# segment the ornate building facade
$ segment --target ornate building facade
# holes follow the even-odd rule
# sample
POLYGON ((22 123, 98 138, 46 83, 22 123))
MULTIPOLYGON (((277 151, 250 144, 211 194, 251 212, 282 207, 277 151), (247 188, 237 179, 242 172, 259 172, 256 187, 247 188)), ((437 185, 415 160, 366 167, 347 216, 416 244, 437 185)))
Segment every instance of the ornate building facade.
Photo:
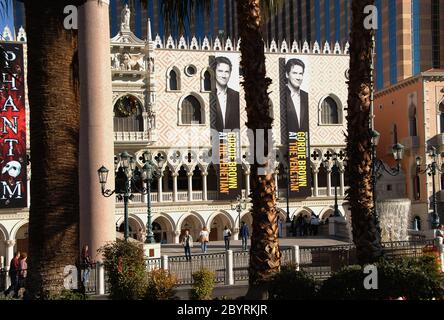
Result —
MULTIPOLYGON (((239 213, 231 207, 236 200, 222 200, 218 192, 216 167, 208 160, 211 154, 210 105, 211 90, 214 86, 214 74, 210 61, 215 56, 227 56, 233 61, 240 60, 239 41, 229 39, 225 42, 204 40, 200 43, 194 38, 188 43, 183 39, 152 37, 148 27, 147 41, 137 38, 126 24, 122 23, 119 33, 111 39, 109 60, 112 72, 113 103, 108 107, 114 116, 114 142, 115 157, 125 150, 134 157, 140 169, 143 165, 141 158, 144 151, 150 151, 153 156, 153 161, 160 169, 162 175, 151 184, 152 221, 156 241, 163 243, 178 243, 181 233, 187 228, 195 238, 203 227, 209 228, 211 240, 221 240, 224 227, 228 225, 237 239, 240 220, 251 225, 252 219, 247 208, 239 213)), ((273 80, 269 90, 272 103, 276 178, 278 186, 278 205, 281 222, 301 215, 309 217, 314 214, 324 221, 333 214, 335 189, 336 184, 340 212, 345 221, 349 221, 347 208, 343 204, 347 182, 344 177, 347 85, 346 72, 349 63, 348 46, 342 47, 337 43, 332 49, 327 42, 322 48, 317 42, 311 47, 307 42, 300 48, 296 42, 288 45, 285 41, 279 44, 272 42, 266 49, 267 75, 273 80), (309 111, 311 196, 303 198, 291 198, 287 200, 286 156, 287 152, 287 117, 281 106, 285 75, 283 65, 289 58, 297 58, 305 62, 303 88, 309 94, 309 111), (339 170, 333 171, 333 154, 339 155, 337 163, 339 170)), ((14 211, 0 211, 0 256, 10 257, 14 249, 26 249, 28 208, 14 211)), ((246 198, 250 191, 249 146, 243 88, 238 85, 240 96, 240 132, 242 160, 241 195, 246 198)), ((131 237, 140 239, 146 231, 147 217, 147 196, 135 193, 129 204, 129 224, 131 237)), ((116 198, 115 217, 116 229, 123 231, 124 203, 116 198)), ((242 70, 237 68, 238 62, 232 71, 234 82, 242 82, 242 70)), ((14 40, 12 33, 6 29, 3 34, 6 39, 14 40)), ((16 38, 25 44, 27 35, 23 32, 16 38)), ((328 235, 328 224, 324 224, 320 231, 328 235)))

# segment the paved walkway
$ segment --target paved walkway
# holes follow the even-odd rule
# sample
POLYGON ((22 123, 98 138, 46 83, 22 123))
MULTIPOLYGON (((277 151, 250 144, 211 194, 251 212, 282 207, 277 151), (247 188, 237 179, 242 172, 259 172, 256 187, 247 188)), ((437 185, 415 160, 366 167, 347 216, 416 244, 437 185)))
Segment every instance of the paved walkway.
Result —
MULTIPOLYGON (((339 240, 331 238, 319 237, 321 236, 316 237, 311 237, 283 238, 279 238, 279 243, 281 247, 297 245, 301 247, 324 246, 345 245, 350 243, 339 240)), ((184 251, 182 245, 178 244, 163 244, 161 247, 161 255, 175 256, 176 255, 184 255, 184 251)), ((210 241, 207 252, 220 252, 225 250, 224 241, 210 241)), ((241 251, 241 240, 231 240, 230 243, 230 249, 237 251, 241 251)), ((202 253, 200 247, 200 243, 194 242, 194 246, 192 249, 192 254, 202 253)), ((250 245, 250 240, 247 244, 250 245)))

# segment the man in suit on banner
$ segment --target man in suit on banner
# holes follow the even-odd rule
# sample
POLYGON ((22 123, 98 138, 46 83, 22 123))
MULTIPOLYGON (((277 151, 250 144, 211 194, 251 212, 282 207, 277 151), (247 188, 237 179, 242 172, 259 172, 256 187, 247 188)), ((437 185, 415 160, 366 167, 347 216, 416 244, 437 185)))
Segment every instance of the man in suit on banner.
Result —
POLYGON ((300 89, 302 83, 305 70, 305 66, 304 62, 295 58, 287 61, 285 68, 286 77, 287 83, 285 88, 285 92, 287 113, 287 128, 288 132, 309 131, 309 116, 308 93, 300 89))
POLYGON ((226 129, 232 130, 241 128, 240 127, 239 92, 228 87, 228 83, 231 75, 232 67, 232 63, 228 58, 220 56, 215 58, 214 68, 216 83, 215 88, 216 90, 211 93, 211 109, 210 113, 211 119, 211 128, 220 132, 226 129))

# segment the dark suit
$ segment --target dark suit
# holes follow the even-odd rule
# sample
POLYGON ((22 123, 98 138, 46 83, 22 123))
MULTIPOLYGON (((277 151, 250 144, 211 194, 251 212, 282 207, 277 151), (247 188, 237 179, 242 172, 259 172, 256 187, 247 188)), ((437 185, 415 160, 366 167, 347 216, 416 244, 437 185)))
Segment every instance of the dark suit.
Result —
POLYGON ((227 98, 225 120, 225 125, 224 127, 222 112, 216 92, 212 92, 210 96, 210 122, 211 128, 221 132, 225 129, 229 129, 231 130, 240 128, 240 120, 239 97, 239 92, 236 91, 230 88, 227 88, 227 98))
POLYGON ((287 113, 287 130, 290 132, 309 131, 309 116, 308 93, 300 89, 300 126, 298 121, 298 119, 292 99, 290 90, 286 85, 285 90, 286 103, 287 113))

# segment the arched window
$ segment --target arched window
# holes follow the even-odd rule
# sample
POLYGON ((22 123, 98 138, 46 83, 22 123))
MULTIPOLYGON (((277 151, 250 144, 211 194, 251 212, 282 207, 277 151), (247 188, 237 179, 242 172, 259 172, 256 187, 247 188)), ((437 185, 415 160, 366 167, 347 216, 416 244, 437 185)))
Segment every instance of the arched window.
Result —
POLYGON ((201 109, 201 104, 197 98, 192 95, 188 95, 183 101, 181 107, 181 123, 184 124, 201 124, 203 123, 202 119, 202 115, 203 113, 201 109))
POLYGON ((138 99, 131 95, 127 95, 119 98, 116 102, 114 106, 114 132, 136 132, 143 131, 142 105, 138 99))
POLYGON ((178 83, 177 74, 175 70, 171 70, 169 73, 169 90, 179 90, 178 87, 178 83))
POLYGON ((419 175, 415 175, 413 178, 413 194, 414 200, 419 200, 421 196, 420 193, 420 180, 419 175))
POLYGON ((439 105, 439 109, 440 115, 439 114, 440 120, 440 133, 444 133, 444 99, 439 105))
POLYGON ((204 91, 211 91, 211 75, 209 71, 205 71, 204 75, 203 86, 204 91))
POLYGON ((340 118, 340 112, 339 107, 337 103, 333 98, 329 96, 322 101, 321 106, 321 124, 338 124, 342 123, 341 119, 340 118))
POLYGON ((417 230, 417 231, 421 230, 421 218, 419 216, 415 216, 413 220, 413 224, 412 228, 413 230, 417 230))
POLYGON ((416 117, 416 108, 412 108, 410 113, 409 116, 409 128, 410 136, 417 136, 417 129, 416 122, 417 124, 416 117))

